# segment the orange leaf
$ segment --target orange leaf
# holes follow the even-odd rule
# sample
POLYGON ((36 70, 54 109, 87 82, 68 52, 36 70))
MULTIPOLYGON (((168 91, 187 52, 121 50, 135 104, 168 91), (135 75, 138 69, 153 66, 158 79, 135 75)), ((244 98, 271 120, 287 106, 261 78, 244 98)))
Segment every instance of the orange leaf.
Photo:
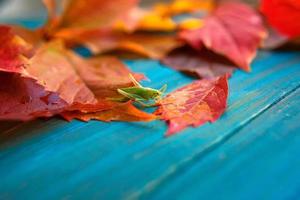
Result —
POLYGON ((68 112, 62 113, 62 115, 66 120, 70 121, 73 119, 78 119, 84 121, 88 121, 92 119, 94 119, 107 122, 114 121, 126 121, 130 122, 135 121, 152 121, 156 119, 156 116, 142 111, 133 106, 131 102, 127 102, 127 103, 120 104, 117 106, 111 109, 103 111, 91 113, 73 112, 68 112))
POLYGON ((160 103, 161 105, 156 112, 162 119, 168 122, 169 127, 167 135, 171 135, 180 131, 184 129, 188 126, 199 126, 209 121, 213 122, 219 118, 225 110, 227 102, 228 90, 227 75, 221 77, 213 79, 205 79, 196 81, 177 90, 167 95, 160 103))
POLYGON ((29 60, 30 55, 31 57, 32 51, 32 46, 20 37, 14 34, 9 26, 0 26, 0 71, 13 72, 21 71, 24 66, 28 64, 29 60))
POLYGON ((67 0, 65 6, 65 7, 60 20, 60 27, 67 28, 76 28, 74 29, 81 28, 95 28, 106 27, 111 25, 117 20, 124 15, 132 8, 137 4, 138 0, 115 0, 111 1, 103 0, 67 0))
POLYGON ((132 34, 111 32, 97 31, 93 32, 88 32, 84 34, 77 38, 77 43, 84 45, 88 48, 95 54, 107 52, 115 50, 123 50, 131 52, 154 59, 159 59, 165 56, 169 52, 174 49, 184 44, 173 35, 166 35, 139 33, 132 34))
POLYGON ((83 103, 83 104, 96 102, 94 95, 78 75, 68 57, 68 50, 65 49, 60 41, 52 41, 54 42, 47 43, 39 48, 34 56, 31 58, 30 63, 22 72, 23 76, 32 78, 36 80, 40 85, 44 86, 45 90, 50 91, 57 92, 63 100, 70 104, 77 103, 83 103))
POLYGON ((77 74, 67 56, 67 51, 59 41, 54 41, 43 45, 38 48, 32 57, 25 57, 31 50, 23 39, 12 32, 10 27, 1 27, 0 30, 3 34, 0 35, 1 40, 3 40, 1 51, 0 63, 0 67, 2 82, 4 84, 1 88, 1 94, 0 103, 3 113, 0 112, 1 118, 16 119, 26 120, 42 116, 49 116, 57 113, 59 109, 65 108, 75 103, 88 104, 97 103, 94 95, 77 74), (15 89, 16 94, 12 93, 15 89))
POLYGON ((73 54, 70 57, 78 74, 90 90, 91 90, 98 100, 100 99, 104 99, 108 97, 115 97, 119 96, 116 89, 120 88, 134 86, 130 78, 129 79, 129 74, 133 74, 137 80, 141 80, 145 77, 141 74, 135 74, 123 64, 120 60, 115 57, 111 57, 107 56, 91 58, 89 59, 83 59, 73 54))
POLYGON ((161 15, 163 16, 178 15, 184 13, 189 13, 197 11, 210 11, 214 6, 214 1, 212 0, 174 0, 171 4, 160 3, 155 6, 155 11, 161 15))
POLYGON ((256 54, 256 50, 262 41, 266 36, 266 32, 259 14, 251 8, 245 4, 239 3, 227 3, 221 5, 210 15, 204 20, 204 25, 202 28, 194 30, 189 30, 181 32, 180 37, 189 43, 193 48, 200 49, 203 45, 207 48, 228 58, 236 64, 242 69, 250 72, 250 64, 256 54))

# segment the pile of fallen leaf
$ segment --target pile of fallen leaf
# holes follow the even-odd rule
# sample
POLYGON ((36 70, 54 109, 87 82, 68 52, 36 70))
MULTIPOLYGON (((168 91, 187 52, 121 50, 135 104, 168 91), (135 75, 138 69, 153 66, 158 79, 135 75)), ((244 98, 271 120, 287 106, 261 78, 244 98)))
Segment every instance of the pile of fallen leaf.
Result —
POLYGON ((169 4, 161 3, 147 9, 139 7, 138 0, 69 0, 63 1, 43 0, 48 12, 48 19, 44 26, 36 30, 32 30, 12 25, 0 25, 0 120, 30 120, 41 117, 61 116, 67 120, 78 119, 85 121, 93 119, 104 121, 150 121, 158 119, 166 121, 169 126, 168 135, 175 133, 189 126, 196 126, 217 120, 225 111, 228 94, 228 85, 227 80, 235 69, 239 68, 249 72, 251 62, 254 58, 257 50, 265 42, 264 48, 275 48, 286 43, 298 43, 297 38, 300 34, 300 1, 286 0, 262 0, 260 8, 265 17, 256 9, 240 2, 231 2, 207 0, 175 0, 169 4), (190 74, 199 79, 164 96, 165 87, 159 90, 142 86, 139 82, 147 77, 142 74, 132 72, 119 58, 125 55, 135 58, 142 57, 161 60, 166 66, 190 74), (78 46, 88 48, 93 56, 88 58, 80 56, 73 49, 78 46), (148 106, 157 106, 155 113, 148 113, 140 109, 148 106), (272 33, 268 38, 267 29, 272 33))

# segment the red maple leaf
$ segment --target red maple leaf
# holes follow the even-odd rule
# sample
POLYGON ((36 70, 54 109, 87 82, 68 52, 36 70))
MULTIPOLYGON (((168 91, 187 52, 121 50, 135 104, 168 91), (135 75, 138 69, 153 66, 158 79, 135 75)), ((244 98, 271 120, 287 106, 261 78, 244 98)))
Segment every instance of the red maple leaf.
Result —
POLYGON ((67 102, 61 99, 57 93, 44 90, 44 87, 37 83, 36 80, 29 78, 24 78, 19 74, 4 72, 0 72, 0 120, 30 120, 39 117, 49 117, 59 113, 64 110, 66 106, 68 106, 67 102))
POLYGON ((281 33, 290 37, 295 37, 300 36, 300 24, 298 21, 300 18, 300 1, 298 0, 262 0, 261 3, 261 10, 266 17, 271 26, 272 26, 281 33))
POLYGON ((228 90, 227 75, 213 79, 205 79, 196 81, 177 90, 169 94, 160 102, 160 106, 156 112, 162 119, 168 122, 169 128, 166 135, 171 135, 178 132, 182 130, 188 126, 199 126, 207 122, 213 122, 219 118, 225 110, 227 102, 228 90))
POLYGON ((9 26, 0 26, 0 71, 12 72, 21 70, 24 66, 28 64, 30 55, 32 52, 32 46, 20 37, 14 34, 9 26))
MULTIPOLYGON (((1 50, 0 64, 1 82, 3 83, 0 89, 0 119, 29 120, 38 117, 52 116, 66 110, 71 111, 77 111, 82 113, 97 112, 109 110, 116 115, 121 115, 121 109, 113 109, 119 105, 106 100, 107 97, 113 97, 119 94, 115 91, 120 87, 124 87, 133 86, 128 74, 134 74, 136 78, 138 80, 143 79, 143 75, 133 73, 120 61, 116 58, 112 57, 104 57, 88 59, 84 59, 80 56, 65 48, 61 41, 52 41, 43 44, 36 48, 32 57, 26 57, 28 47, 26 42, 20 37, 14 34, 10 27, 0 27, 3 33, 0 38, 4 38, 3 47, 1 50)), ((101 120, 107 115, 101 114, 101 120)), ((140 120, 146 119, 142 114, 140 120)), ((138 118, 138 114, 136 114, 136 120, 138 118)), ((138 113, 137 109, 133 112, 138 113)))
POLYGON ((193 47, 197 49, 202 48, 202 45, 211 50, 228 58, 242 69, 250 72, 250 64, 256 54, 256 50, 259 45, 266 36, 266 32, 261 19, 258 13, 250 7, 241 3, 225 3, 218 6, 208 17, 204 19, 204 27, 194 30, 187 30, 180 33, 180 37, 193 47))

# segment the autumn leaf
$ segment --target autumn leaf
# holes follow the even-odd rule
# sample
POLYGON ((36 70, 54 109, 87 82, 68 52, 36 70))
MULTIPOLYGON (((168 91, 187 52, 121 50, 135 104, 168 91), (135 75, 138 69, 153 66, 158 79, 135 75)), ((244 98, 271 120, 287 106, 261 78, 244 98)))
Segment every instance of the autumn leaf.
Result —
POLYGON ((202 19, 196 18, 188 18, 183 20, 178 23, 178 29, 183 30, 193 30, 202 28, 204 24, 202 19))
POLYGON ((197 127, 207 122, 214 122, 222 115, 226 108, 228 92, 227 76, 226 75, 213 79, 205 79, 196 81, 177 90, 167 95, 160 103, 161 105, 155 113, 160 116, 161 119, 167 122, 169 127, 167 133, 168 136, 176 133, 184 129, 189 126, 197 127))
POLYGON ((174 0, 170 3, 159 3, 156 5, 155 6, 154 10, 158 13, 163 16, 168 16, 177 15, 185 13, 189 13, 197 11, 210 11, 214 6, 214 0, 174 0))
MULTIPOLYGON (((53 41, 46 44, 39 49, 30 61, 31 64, 26 69, 26 76, 36 79, 40 84, 44 86, 46 90, 58 92, 59 96, 71 105, 75 103, 80 104, 94 104, 98 101, 110 97, 115 97, 117 94, 117 89, 121 87, 128 87, 134 85, 128 75, 134 73, 130 70, 118 59, 114 57, 98 57, 87 59, 85 59, 78 55, 64 48, 62 42, 58 41, 53 41)), ((134 74, 137 80, 140 80, 145 77, 141 74, 134 74)))
POLYGON ((28 43, 20 37, 14 34, 9 26, 0 26, 0 71, 10 72, 14 72, 22 70, 23 67, 28 64, 30 56, 31 56, 32 52, 32 45, 28 43))
POLYGON ((136 6, 137 7, 133 7, 125 16, 118 20, 113 24, 113 30, 124 32, 132 33, 132 32, 136 31, 137 27, 138 27, 141 20, 146 14, 147 12, 146 10, 136 6))
POLYGON ((218 6, 208 17, 204 19, 204 26, 199 29, 182 31, 179 36, 195 49, 200 49, 204 46, 209 49, 228 58, 242 69, 250 72, 250 64, 256 54, 256 50, 262 41, 266 36, 266 32, 261 19, 257 12, 245 4, 239 3, 226 3, 218 6))
POLYGON ((114 26, 114 30, 122 32, 126 32, 131 33, 137 31, 154 31, 169 32, 174 31, 177 29, 177 25, 174 20, 170 17, 166 16, 162 16, 152 10, 148 10, 140 8, 136 8, 132 9, 124 18, 116 22, 114 26))
POLYGON ((92 32, 87 32, 74 39, 76 40, 75 43, 83 45, 92 51, 93 54, 96 54, 108 52, 116 50, 121 50, 131 52, 142 56, 147 57, 154 59, 159 59, 164 57, 168 53, 172 50, 183 45, 183 43, 177 39, 175 35, 163 34, 155 34, 155 35, 148 33, 136 33, 132 34, 116 32, 106 31, 90 31, 92 32))
POLYGON ((48 13, 48 19, 43 28, 38 30, 41 35, 47 40, 54 38, 71 38, 76 35, 89 30, 104 29, 112 27, 114 23, 123 17, 127 15, 130 10, 137 6, 139 0, 116 0, 112 1, 100 0, 69 0, 61 1, 57 4, 56 0, 43 0, 44 4, 47 9, 48 13), (61 10, 61 12, 57 11, 61 10))
POLYGON ((68 56, 69 51, 64 48, 61 41, 51 41, 53 42, 47 43, 39 48, 34 56, 30 59, 30 63, 22 72, 22 76, 29 77, 34 79, 48 91, 52 91, 58 93, 60 97, 64 100, 69 104, 78 103, 84 103, 82 104, 91 103, 89 104, 96 103, 95 96, 85 84, 77 73, 69 59, 68 56))
MULTIPOLYGON (((270 27, 269 27, 268 31, 268 35, 266 39, 263 41, 262 48, 268 50, 270 50, 275 49, 284 45, 289 42, 289 38, 286 36, 282 34, 270 27)), ((290 41, 292 41, 291 39, 290 41)))
POLYGON ((94 119, 107 122, 114 121, 125 121, 129 122, 138 121, 152 121, 156 119, 157 118, 155 115, 144 112, 138 109, 129 101, 130 102, 123 103, 118 105, 111 109, 107 110, 99 111, 100 112, 83 113, 78 111, 76 112, 65 112, 61 114, 63 118, 69 121, 73 120, 74 119, 78 119, 84 121, 88 121, 92 119, 94 119))
POLYGON ((300 36, 300 24, 298 21, 300 18, 300 1, 298 0, 262 0, 261 3, 260 9, 267 19, 267 20, 271 26, 281 33, 292 38, 299 36, 300 36))
POLYGON ((132 80, 130 79, 129 74, 133 74, 138 81, 144 78, 144 74, 138 74, 133 72, 124 64, 120 60, 115 57, 109 56, 93 57, 95 58, 83 59, 77 55, 71 54, 70 58, 78 74, 81 78, 85 84, 93 93, 98 100, 103 99, 115 97, 119 97, 117 90, 118 88, 127 87, 133 86, 132 80))
POLYGON ((33 55, 25 56, 32 53, 31 45, 27 44, 22 38, 12 32, 12 28, 5 26, 1 26, 0 30, 2 34, 0 34, 1 41, 0 56, 1 85, 0 100, 0 111, 1 119, 28 120, 32 119, 36 117, 49 116, 56 114, 77 100, 80 103, 91 103, 95 100, 92 93, 89 93, 89 89, 80 84, 73 69, 65 58, 60 53, 61 48, 57 50, 56 43, 50 43, 40 48, 33 55), (83 102, 80 95, 84 95, 85 98, 83 102))
POLYGON ((46 91, 43 86, 37 83, 34 79, 30 78, 24 78, 19 74, 3 72, 0 72, 0 120, 21 120, 25 121, 34 119, 38 117, 50 117, 63 111, 68 105, 65 101, 61 99, 57 93, 46 91))
MULTIPOLYGON (((77 111, 81 113, 98 112, 105 110, 113 110, 116 104, 105 100, 105 98, 116 96, 118 87, 125 87, 134 85, 128 75, 133 73, 138 81, 145 77, 141 74, 135 74, 131 71, 120 61, 116 58, 112 57, 104 57, 88 59, 84 59, 80 56, 66 49, 61 41, 52 41, 44 44, 37 48, 33 56, 28 58, 23 55, 27 47, 24 40, 11 32, 10 28, 4 27, 2 30, 1 40, 3 36, 6 43, 3 43, 3 55, 0 60, 2 64, 0 68, 2 82, 5 83, 1 88, 0 105, 0 114, 2 119, 13 119, 28 120, 36 117, 51 116, 65 110, 72 111, 77 111), (13 91, 17 92, 15 95, 13 91)), ((117 113, 117 111, 112 111, 108 113, 117 113)))
POLYGON ((205 49, 198 51, 190 48, 184 47, 173 51, 168 55, 162 59, 162 63, 176 70, 182 71, 188 74, 194 75, 200 78, 211 78, 221 76, 226 74, 231 75, 235 68, 234 64, 233 64, 223 57, 205 49))
MULTIPOLYGON (((76 73, 72 66, 56 43, 50 43, 38 49, 36 54, 31 58, 26 66, 20 67, 16 70, 9 73, 2 73, 2 83, 0 95, 0 110, 3 110, 0 113, 2 119, 26 120, 30 120, 37 117, 42 117, 51 116, 63 111, 74 104, 93 104, 97 102, 93 94, 76 73)), ((82 108, 77 106, 77 110, 82 108)))
POLYGON ((161 16, 154 12, 149 12, 143 16, 139 22, 137 28, 137 30, 146 31, 172 31, 176 30, 176 23, 171 19, 173 18, 165 17, 161 16))
POLYGON ((67 0, 62 14, 60 17, 60 21, 58 26, 61 28, 70 29, 95 29, 102 27, 102 28, 110 26, 117 20, 121 17, 125 15, 130 9, 137 5, 138 1, 136 0, 116 0, 112 1, 102 0, 67 0))
POLYGON ((34 50, 44 43, 43 39, 39 32, 39 31, 28 29, 21 26, 15 25, 9 25, 10 32, 16 36, 21 38, 26 42, 28 47, 32 49, 31 50, 28 54, 32 55, 34 54, 34 50))

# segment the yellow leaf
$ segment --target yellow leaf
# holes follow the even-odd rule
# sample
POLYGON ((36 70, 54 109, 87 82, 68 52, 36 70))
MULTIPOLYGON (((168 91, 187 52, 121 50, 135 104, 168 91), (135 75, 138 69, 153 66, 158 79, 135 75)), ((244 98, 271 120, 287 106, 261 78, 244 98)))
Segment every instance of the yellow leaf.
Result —
POLYGON ((191 30, 198 29, 202 27, 203 27, 204 23, 203 25, 203 20, 202 20, 198 18, 191 18, 187 19, 179 23, 179 28, 185 30, 191 30))
POLYGON ((214 5, 214 1, 212 0, 174 0, 173 2, 169 4, 161 3, 157 4, 154 8, 155 12, 159 13, 162 16, 169 16, 181 14, 185 13, 189 13, 202 10, 205 11, 211 11, 214 5))

